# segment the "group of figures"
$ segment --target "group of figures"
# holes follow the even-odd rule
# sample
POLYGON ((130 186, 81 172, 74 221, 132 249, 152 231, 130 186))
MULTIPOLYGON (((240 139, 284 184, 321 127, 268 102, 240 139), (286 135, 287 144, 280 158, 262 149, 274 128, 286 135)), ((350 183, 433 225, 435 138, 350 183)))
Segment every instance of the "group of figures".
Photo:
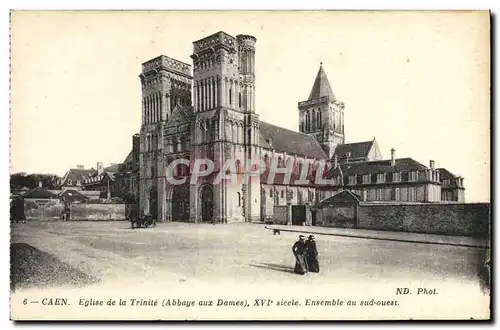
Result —
POLYGON ((297 274, 305 275, 308 272, 312 272, 319 273, 318 251, 316 246, 315 237, 312 235, 309 236, 307 242, 304 235, 299 235, 299 240, 293 245, 292 250, 296 260, 294 271, 297 274))

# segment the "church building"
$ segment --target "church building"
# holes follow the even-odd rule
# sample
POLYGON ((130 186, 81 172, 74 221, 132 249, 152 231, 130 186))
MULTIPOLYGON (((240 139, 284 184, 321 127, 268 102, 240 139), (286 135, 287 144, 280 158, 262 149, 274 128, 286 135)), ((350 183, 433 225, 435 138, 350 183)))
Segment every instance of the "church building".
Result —
MULTIPOLYGON (((346 144, 344 132, 344 103, 335 96, 321 64, 308 99, 298 103, 299 123, 298 132, 261 121, 255 107, 255 64, 256 38, 248 35, 232 36, 222 31, 193 42, 192 65, 162 55, 143 63, 140 77, 142 89, 142 123, 140 132, 139 179, 139 206, 142 211, 157 217, 158 221, 212 222, 223 223, 239 221, 256 222, 266 221, 273 218, 274 205, 313 205, 344 190, 354 192, 366 201, 409 202, 441 202, 441 187, 440 174, 445 170, 435 168, 433 160, 428 167, 410 158, 396 159, 394 149, 390 160, 383 160, 376 140, 346 144), (240 179, 248 169, 243 164, 258 158, 269 168, 275 163, 282 168, 290 165, 292 170, 291 179, 286 181, 280 172, 270 179, 268 170, 250 180, 241 180, 218 183, 216 178, 228 159, 237 159, 235 169, 240 179), (191 165, 195 159, 209 159, 215 164, 211 174, 190 180, 197 168, 184 164, 175 167, 172 172, 166 171, 171 163, 180 159, 187 160, 191 165), (324 166, 325 178, 331 180, 329 185, 317 185, 314 178, 319 166, 324 166), (298 179, 304 166, 307 166, 307 182, 298 179), (169 176, 177 180, 186 179, 184 184, 172 184, 169 176)), ((452 189, 463 190, 461 177, 452 189)), ((463 196, 463 193, 448 192, 446 196, 463 196)))

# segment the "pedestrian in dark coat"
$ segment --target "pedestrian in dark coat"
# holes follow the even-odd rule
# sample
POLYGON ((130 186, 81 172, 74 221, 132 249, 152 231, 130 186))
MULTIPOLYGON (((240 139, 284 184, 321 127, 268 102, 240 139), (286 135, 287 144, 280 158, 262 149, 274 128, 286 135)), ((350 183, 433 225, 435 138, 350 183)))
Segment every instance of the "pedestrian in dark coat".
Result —
POLYGON ((306 247, 306 258, 307 264, 309 268, 309 271, 319 273, 318 251, 316 246, 315 237, 311 234, 308 238, 307 242, 305 243, 306 247))
POLYGON ((294 271, 297 274, 305 275, 308 271, 307 262, 305 256, 306 250, 305 239, 306 238, 302 235, 299 236, 299 241, 298 241, 293 245, 292 250, 296 260, 294 271))

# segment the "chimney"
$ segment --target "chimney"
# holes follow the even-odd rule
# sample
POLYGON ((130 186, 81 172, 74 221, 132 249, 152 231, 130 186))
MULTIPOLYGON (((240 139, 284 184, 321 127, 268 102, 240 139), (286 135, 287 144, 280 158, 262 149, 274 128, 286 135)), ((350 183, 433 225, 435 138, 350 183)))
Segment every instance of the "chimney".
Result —
POLYGON ((79 169, 84 169, 84 165, 76 165, 76 168, 79 169))
POLYGON ((97 171, 98 175, 102 174, 103 170, 103 163, 101 162, 97 162, 97 171))
POLYGON ((42 186, 42 181, 39 181, 39 185, 38 183, 39 188, 42 188, 43 184, 42 186))
POLYGON ((393 147, 391 150, 391 166, 395 166, 395 150, 393 147))
POLYGON ((434 169, 435 165, 435 161, 434 160, 430 160, 429 163, 429 167, 432 169, 434 169))
POLYGON ((338 157, 335 153, 334 158, 334 169, 337 169, 338 165, 338 157))

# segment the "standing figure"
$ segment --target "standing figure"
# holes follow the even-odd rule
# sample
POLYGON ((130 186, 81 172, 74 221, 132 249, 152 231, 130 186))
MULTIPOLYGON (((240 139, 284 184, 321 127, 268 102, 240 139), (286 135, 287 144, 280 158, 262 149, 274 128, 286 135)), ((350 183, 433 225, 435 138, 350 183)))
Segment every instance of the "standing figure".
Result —
POLYGON ((298 241, 293 245, 292 250, 296 260, 294 271, 296 274, 300 274, 303 275, 307 273, 308 269, 307 262, 305 256, 306 250, 305 239, 306 238, 302 235, 299 236, 299 241, 298 241))
POLYGON ((318 251, 317 250, 315 239, 314 235, 310 235, 307 242, 305 243, 306 247, 306 258, 307 264, 309 268, 309 271, 319 273, 318 251))

